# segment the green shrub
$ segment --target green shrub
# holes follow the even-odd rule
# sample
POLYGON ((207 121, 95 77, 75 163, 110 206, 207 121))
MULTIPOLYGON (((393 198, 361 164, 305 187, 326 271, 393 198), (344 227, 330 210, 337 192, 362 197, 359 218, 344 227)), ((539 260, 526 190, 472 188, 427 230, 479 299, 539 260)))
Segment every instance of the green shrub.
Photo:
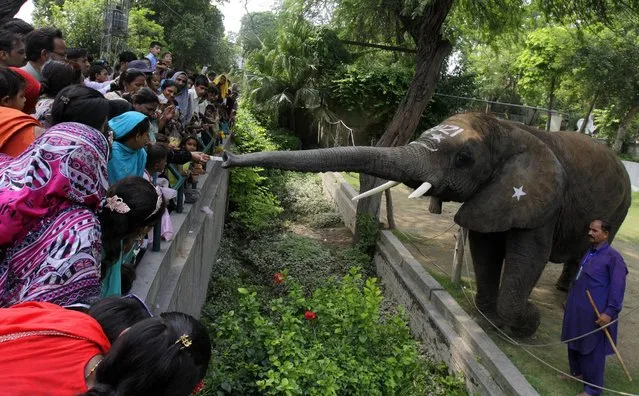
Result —
POLYGON ((337 215, 337 210, 335 204, 324 195, 321 179, 319 175, 315 174, 291 172, 283 172, 278 180, 273 182, 273 186, 272 190, 280 201, 285 211, 285 215, 287 219, 296 221, 307 224, 318 224, 324 222, 320 219, 325 219, 327 214, 333 214, 337 215))
MULTIPOLYGON (((233 168, 230 174, 229 190, 230 216, 236 229, 241 228, 243 232, 254 235, 277 226, 278 222, 278 217, 282 210, 279 202, 269 188, 266 170, 259 168, 233 168)), ((269 137, 266 129, 262 127, 248 110, 241 108, 238 110, 234 132, 235 152, 239 154, 263 151, 272 151, 278 148, 269 137)))
POLYGON ((341 279, 331 278, 309 296, 303 292, 301 285, 289 278, 276 287, 282 289, 282 297, 271 299, 264 308, 255 293, 239 287, 240 309, 224 314, 212 327, 214 351, 206 386, 209 394, 251 395, 255 394, 282 395, 318 394, 325 395, 388 395, 395 394, 418 395, 465 395, 463 379, 450 376, 439 366, 422 357, 418 343, 412 338, 404 314, 384 314, 380 309, 384 298, 375 278, 363 279, 356 267, 341 279))

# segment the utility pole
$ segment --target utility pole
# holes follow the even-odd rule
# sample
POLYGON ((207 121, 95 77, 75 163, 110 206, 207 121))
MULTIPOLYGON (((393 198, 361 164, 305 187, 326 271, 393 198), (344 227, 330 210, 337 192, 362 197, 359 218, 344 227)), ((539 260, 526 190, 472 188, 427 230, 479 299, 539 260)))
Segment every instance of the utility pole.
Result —
POLYGON ((128 34, 128 22, 130 6, 130 0, 108 0, 104 14, 104 32, 101 43, 100 57, 109 61, 111 65, 115 64, 117 60, 117 54, 123 50, 125 46, 126 38, 128 34))

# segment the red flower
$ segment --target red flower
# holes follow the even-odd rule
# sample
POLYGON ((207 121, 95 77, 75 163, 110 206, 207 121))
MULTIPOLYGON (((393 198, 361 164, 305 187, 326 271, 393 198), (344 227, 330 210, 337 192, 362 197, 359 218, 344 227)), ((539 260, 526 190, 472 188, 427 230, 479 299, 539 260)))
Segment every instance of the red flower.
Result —
POLYGON ((196 386, 192 392, 191 395, 196 395, 204 389, 204 380, 201 380, 196 386))
POLYGON ((308 321, 316 319, 317 315, 312 311, 308 310, 310 311, 306 311, 304 315, 305 319, 310 320, 308 321))
POLYGON ((285 276, 283 273, 279 272, 274 274, 274 280, 275 284, 279 285, 285 281, 285 276))

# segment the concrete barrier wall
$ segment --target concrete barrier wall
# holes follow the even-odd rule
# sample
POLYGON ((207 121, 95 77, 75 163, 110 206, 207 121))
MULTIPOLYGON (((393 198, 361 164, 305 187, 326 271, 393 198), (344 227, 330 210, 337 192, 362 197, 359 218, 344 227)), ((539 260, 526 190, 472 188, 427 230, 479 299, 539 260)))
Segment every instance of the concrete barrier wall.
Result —
POLYGON ((179 311, 188 313, 199 319, 201 309, 205 301, 212 266, 216 259, 222 234, 227 205, 228 171, 221 168, 221 163, 212 161, 207 164, 207 173, 199 177, 200 198, 193 205, 185 204, 183 213, 175 213, 171 215, 175 231, 174 240, 167 242, 162 240, 160 252, 154 252, 149 249, 144 255, 136 270, 137 277, 131 291, 145 301, 154 314, 169 311, 179 311), (201 210, 206 206, 214 213, 207 214, 201 210))
POLYGON ((626 169, 628 173, 632 187, 633 192, 639 192, 639 163, 635 162, 621 160, 626 169))
MULTIPOLYGON (((397 238, 389 231, 382 231, 377 246, 375 262, 379 276, 383 279, 386 292, 407 309, 411 329, 415 336, 422 340, 426 348, 435 358, 445 362, 453 371, 465 373, 467 387, 471 394, 494 395, 539 395, 520 372, 490 338, 409 252, 397 238)), ((325 193, 335 201, 346 225, 353 231, 355 224, 355 215, 356 207, 350 199, 357 193, 338 173, 324 173, 322 177, 325 193)))

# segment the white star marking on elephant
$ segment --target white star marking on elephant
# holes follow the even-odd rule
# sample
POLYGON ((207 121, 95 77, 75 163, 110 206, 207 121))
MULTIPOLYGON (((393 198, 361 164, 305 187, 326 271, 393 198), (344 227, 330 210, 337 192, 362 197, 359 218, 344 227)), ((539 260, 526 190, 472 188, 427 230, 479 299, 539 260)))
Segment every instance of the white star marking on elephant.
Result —
POLYGON ((445 136, 441 134, 434 134, 429 137, 438 142, 438 143, 442 141, 441 140, 445 138, 445 136))
POLYGON ((523 186, 518 187, 520 188, 513 187, 514 193, 512 196, 512 198, 517 198, 517 201, 519 201, 521 197, 522 197, 528 194, 527 193, 523 191, 523 186))

